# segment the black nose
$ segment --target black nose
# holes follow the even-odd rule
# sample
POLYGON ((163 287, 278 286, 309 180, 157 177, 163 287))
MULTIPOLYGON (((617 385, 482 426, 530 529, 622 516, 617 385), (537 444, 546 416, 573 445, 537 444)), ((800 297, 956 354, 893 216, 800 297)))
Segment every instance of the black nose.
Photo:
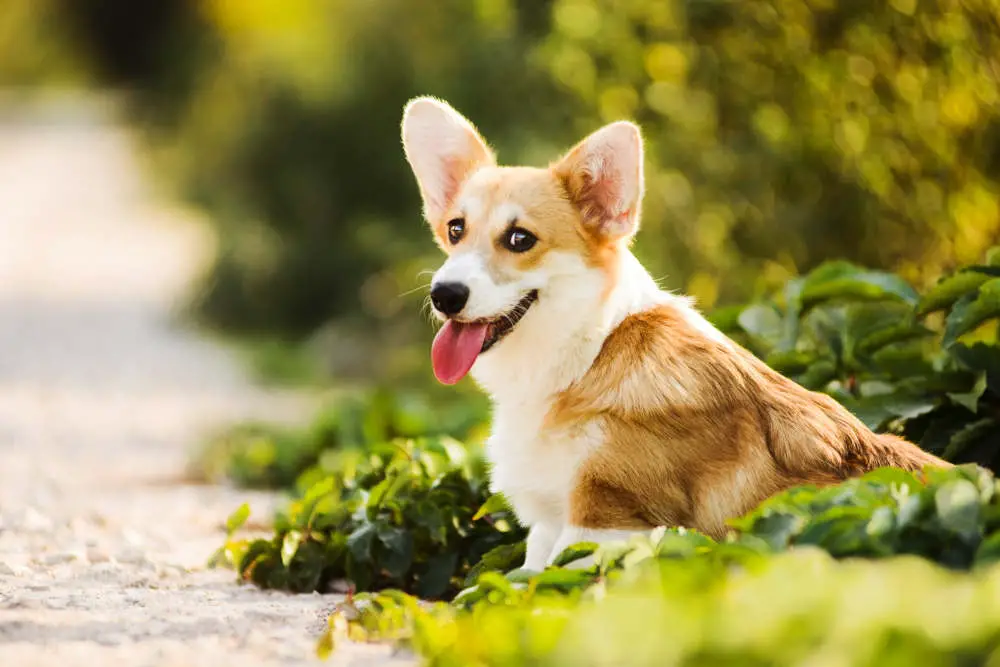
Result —
POLYGON ((435 308, 444 315, 454 315, 460 312, 467 303, 470 292, 468 287, 462 283, 452 282, 445 282, 434 285, 431 290, 431 300, 435 308))

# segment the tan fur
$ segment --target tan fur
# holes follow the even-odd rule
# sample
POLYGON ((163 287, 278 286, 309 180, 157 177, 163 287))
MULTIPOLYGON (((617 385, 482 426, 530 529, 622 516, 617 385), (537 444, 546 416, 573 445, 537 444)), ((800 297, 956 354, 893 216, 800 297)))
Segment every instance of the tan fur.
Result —
POLYGON ((687 526, 717 537, 725 531, 725 519, 741 515, 780 490, 799 484, 827 485, 884 465, 916 470, 926 465, 949 465, 895 436, 874 434, 832 398, 805 389, 777 373, 733 342, 713 340, 694 328, 676 309, 669 305, 628 317, 607 339, 590 372, 559 395, 546 420, 549 428, 583 420, 599 420, 607 436, 604 444, 583 462, 570 503, 570 524, 590 528, 638 528, 671 525, 687 526))

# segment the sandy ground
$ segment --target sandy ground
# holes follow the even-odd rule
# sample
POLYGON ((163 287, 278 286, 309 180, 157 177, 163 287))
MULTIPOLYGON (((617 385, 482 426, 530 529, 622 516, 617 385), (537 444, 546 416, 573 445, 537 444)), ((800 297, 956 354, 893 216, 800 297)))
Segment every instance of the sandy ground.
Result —
MULTIPOLYGON (((232 571, 205 570, 205 562, 222 538, 221 521, 246 499, 257 517, 268 517, 277 499, 267 494, 184 483, 183 473, 188 453, 209 428, 245 417, 295 418, 308 409, 307 400, 254 388, 230 353, 178 326, 170 313, 205 261, 209 245, 203 228, 157 202, 143 181, 129 136, 111 124, 71 115, 32 114, 32 118, 0 121, 0 665, 283 665, 318 664, 313 647, 336 596, 294 596, 237 585, 232 571)), ((405 664, 380 647, 347 646, 327 664, 376 665, 405 664)))

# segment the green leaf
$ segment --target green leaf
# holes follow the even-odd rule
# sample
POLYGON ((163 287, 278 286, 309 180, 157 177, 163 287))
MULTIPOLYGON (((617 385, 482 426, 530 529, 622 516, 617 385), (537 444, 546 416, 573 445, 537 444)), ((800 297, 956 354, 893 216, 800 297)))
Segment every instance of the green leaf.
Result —
POLYGON ((789 351, 775 351, 767 355, 765 362, 772 368, 782 374, 789 376, 797 375, 808 371, 811 365, 820 361, 816 352, 810 351, 804 351, 793 350, 789 351))
POLYGON ((509 505, 505 496, 501 493, 495 493, 488 498, 486 502, 482 504, 471 520, 476 521, 487 515, 509 510, 509 505))
POLYGON ((328 628, 320 637, 316 646, 316 655, 321 660, 327 660, 333 653, 335 646, 335 642, 332 628, 328 628))
POLYGON ((865 270, 846 262, 839 261, 823 264, 807 276, 800 297, 804 309, 809 309, 828 300, 881 300, 896 299, 915 305, 919 298, 913 287, 894 274, 865 270))
POLYGON ((551 587, 562 589, 570 589, 583 587, 593 581, 594 575, 585 570, 576 569, 554 568, 550 568, 535 576, 532 580, 538 588, 551 587))
POLYGON ((835 361, 827 359, 820 359, 814 363, 803 373, 795 378, 798 383, 807 388, 817 390, 822 389, 833 380, 837 377, 837 367, 835 361))
POLYGON ((506 544, 498 546, 488 552, 472 567, 467 576, 464 585, 468 587, 474 584, 481 573, 485 571, 508 571, 518 564, 523 563, 526 550, 525 542, 521 541, 513 544, 506 544))
POLYGON ((986 537, 976 550, 974 562, 977 567, 988 566, 1000 561, 1000 531, 986 537))
POLYGON ((377 533, 375 525, 370 523, 365 523, 348 537, 347 542, 348 549, 355 562, 360 563, 372 563, 372 546, 377 533))
POLYGON ((966 345, 962 343, 956 343, 949 348, 949 353, 957 360, 959 364, 972 371, 985 373, 988 387, 996 394, 1000 394, 1000 347, 982 342, 977 342, 971 345, 966 345))
POLYGON ((778 351, 789 351, 794 349, 799 338, 800 326, 800 320, 802 313, 802 304, 801 295, 804 283, 804 278, 797 278, 788 281, 785 285, 783 292, 785 304, 785 314, 783 320, 783 331, 781 341, 778 347, 778 351))
POLYGON ((991 279, 989 275, 974 271, 961 271, 941 280, 929 290, 921 299, 917 307, 917 314, 923 316, 936 311, 948 309, 960 299, 965 296, 976 291, 986 282, 991 279))
POLYGON ((230 514, 225 523, 227 535, 230 537, 246 523, 250 515, 250 507, 248 503, 244 503, 230 514))
POLYGON ((898 418, 909 419, 929 412, 935 408, 939 402, 936 398, 914 395, 892 393, 843 400, 843 405, 871 429, 877 429, 890 420, 898 418))
POLYGON ((988 266, 993 267, 1000 267, 1000 246, 993 246, 987 250, 985 258, 988 266))
POLYGON ((281 558, 283 564, 287 567, 290 563, 295 555, 303 538, 302 532, 296 530, 292 530, 287 533, 282 541, 281 558))
POLYGON ((867 355, 890 344, 924 338, 935 335, 933 331, 922 326, 905 322, 872 333, 861 339, 856 345, 856 349, 859 353, 867 355))
POLYGON ((416 592, 421 598, 432 599, 440 597, 450 586, 451 578, 455 571, 458 561, 458 554, 454 552, 435 554, 428 559, 420 574, 416 592))
POLYGON ((751 522, 748 532, 752 535, 765 541, 771 549, 778 550, 787 548, 793 539, 805 526, 806 522, 802 517, 789 513, 768 513, 757 518, 751 522))
POLYGON ((744 331, 770 344, 776 344, 782 333, 782 321, 780 315, 771 305, 757 304, 745 308, 738 317, 738 322, 744 331))
POLYGON ((735 305, 715 309, 705 317, 711 324, 724 333, 729 333, 739 329, 739 317, 745 308, 741 305, 735 305))
POLYGON ((598 548, 598 544, 591 542, 583 542, 568 547, 564 550, 554 559, 552 564, 557 567, 562 567, 573 562, 592 555, 598 548))
POLYGON ((400 579, 408 572, 412 564, 414 556, 414 542, 412 532, 391 526, 382 525, 377 528, 377 535, 379 543, 384 547, 385 553, 381 561, 382 568, 392 577, 400 579))
POLYGON ((979 491, 975 484, 967 480, 956 480, 942 486, 935 492, 935 505, 942 526, 949 531, 954 533, 968 541, 977 539, 981 533, 980 518, 980 498, 979 491))
POLYGON ((955 343, 959 337, 975 329, 982 324, 989 320, 1000 316, 1000 278, 993 278, 983 284, 975 294, 968 294, 957 301, 946 318, 943 345, 947 347, 955 343))
POLYGON ((992 436, 1000 424, 994 418, 988 417, 967 424, 952 436, 941 457, 949 461, 957 461, 971 447, 986 437, 992 436))
POLYGON ((948 397, 954 402, 966 408, 973 413, 978 412, 978 405, 980 399, 987 387, 986 373, 984 372, 979 374, 972 389, 968 392, 954 393, 947 393, 948 397))

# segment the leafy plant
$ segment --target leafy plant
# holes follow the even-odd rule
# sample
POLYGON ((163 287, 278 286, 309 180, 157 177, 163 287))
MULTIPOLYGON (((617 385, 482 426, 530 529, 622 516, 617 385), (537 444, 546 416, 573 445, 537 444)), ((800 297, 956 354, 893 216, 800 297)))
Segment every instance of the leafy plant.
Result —
POLYGON ((711 317, 717 325, 775 368, 808 388, 829 393, 872 428, 897 432, 925 449, 955 462, 974 462, 996 469, 1000 462, 1000 349, 997 345, 996 324, 1000 314, 1000 252, 992 250, 985 264, 965 267, 939 281, 922 296, 893 274, 867 270, 843 261, 825 263, 806 276, 789 281, 773 299, 719 310, 711 317))
POLYGON ((524 533, 506 509, 497 509, 484 516, 475 517, 488 496, 481 458, 447 437, 397 440, 372 445, 368 450, 351 449, 329 452, 330 459, 323 464, 336 470, 331 474, 319 467, 303 476, 317 481, 277 519, 273 539, 241 540, 232 537, 246 517, 238 513, 229 524, 230 537, 215 559, 235 566, 243 579, 266 588, 284 588, 296 591, 327 590, 331 584, 344 579, 363 591, 394 586, 430 599, 453 595, 470 569, 495 547, 509 547, 523 539, 524 533))
POLYGON ((259 423, 239 424, 210 440, 192 463, 193 476, 214 480, 228 479, 242 486, 277 488, 292 487, 303 472, 322 465, 324 453, 344 449, 362 449, 394 439, 436 435, 448 435, 460 438, 474 437, 485 420, 483 405, 465 400, 449 403, 440 402, 433 410, 425 396, 412 392, 395 392, 379 389, 374 391, 349 393, 338 398, 316 416, 311 424, 302 430, 259 423))
POLYGON ((828 489, 799 488, 783 493, 734 524, 737 530, 720 544, 698 533, 676 529, 595 550, 583 544, 565 556, 567 561, 594 553, 596 563, 587 569, 549 568, 540 573, 485 571, 451 603, 427 605, 396 590, 355 597, 335 613, 321 646, 328 651, 341 633, 354 640, 391 640, 419 652, 430 665, 623 664, 692 665, 791 665, 839 654, 839 664, 953 664, 960 657, 977 665, 1000 650, 1000 567, 1000 485, 988 471, 970 465, 919 477, 888 468, 828 489), (975 568, 974 574, 948 574, 930 560, 963 570, 975 568), (859 562, 857 557, 893 557, 879 564, 859 562), (831 557, 849 560, 839 565, 831 557))

